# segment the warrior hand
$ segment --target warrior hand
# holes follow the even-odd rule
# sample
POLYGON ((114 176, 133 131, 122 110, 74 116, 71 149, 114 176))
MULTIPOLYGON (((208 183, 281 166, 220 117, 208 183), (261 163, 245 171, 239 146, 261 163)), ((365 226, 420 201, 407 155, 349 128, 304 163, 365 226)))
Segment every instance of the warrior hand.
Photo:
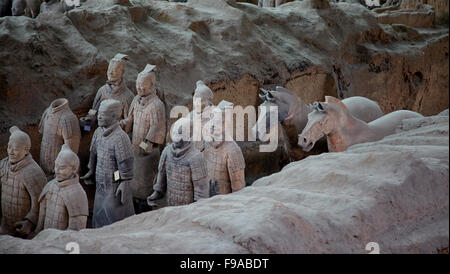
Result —
POLYGON ((147 202, 149 205, 154 204, 150 202, 156 200, 163 198, 163 194, 161 192, 155 191, 147 198, 147 202))
POLYGON ((148 145, 144 151, 145 153, 150 154, 153 150, 153 143, 149 141, 146 140, 145 143, 148 145))
POLYGON ((119 124, 122 129, 126 129, 127 126, 130 121, 131 120, 127 118, 125 119, 120 120, 119 124))
POLYGON ((90 180, 93 175, 93 171, 91 170, 89 170, 88 173, 81 177, 80 179, 83 180, 86 185, 91 185, 93 184, 91 180, 90 180))
POLYGON ((128 192, 127 185, 128 181, 124 181, 120 183, 117 190, 116 189, 116 194, 115 192, 116 198, 119 194, 121 195, 120 198, 121 204, 125 204, 125 200, 128 194, 128 192))
POLYGON ((25 221, 20 221, 15 223, 15 227, 17 232, 22 235, 28 235, 31 233, 33 225, 29 220, 23 220, 25 221))

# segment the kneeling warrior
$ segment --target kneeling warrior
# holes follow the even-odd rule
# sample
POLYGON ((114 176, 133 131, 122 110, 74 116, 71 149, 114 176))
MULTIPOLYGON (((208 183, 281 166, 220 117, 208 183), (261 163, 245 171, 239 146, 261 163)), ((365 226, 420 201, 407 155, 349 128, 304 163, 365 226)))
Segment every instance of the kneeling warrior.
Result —
POLYGON ((101 101, 97 119, 99 126, 94 133, 90 148, 89 172, 81 178, 86 184, 90 184, 89 180, 95 173, 96 189, 93 213, 93 227, 96 228, 111 224, 135 214, 129 184, 133 177, 133 155, 131 143, 129 137, 119 126, 119 121, 122 111, 122 106, 120 102, 112 99, 101 101))
POLYGON ((38 198, 47 181, 44 172, 33 159, 30 153, 31 141, 29 135, 14 126, 10 130, 11 134, 8 145, 8 157, 0 161, 1 204, 2 212, 2 217, 0 231, 0 235, 5 234, 23 236, 27 237, 33 230, 38 220, 39 207, 38 204, 38 198))
POLYGON ((202 153, 195 148, 191 139, 190 134, 191 122, 189 118, 182 118, 176 121, 172 127, 171 136, 173 143, 167 145, 165 149, 163 150, 159 164, 157 182, 154 186, 154 193, 147 199, 150 206, 154 200, 162 198, 167 191, 167 205, 174 206, 189 204, 200 199, 209 197, 209 187, 207 181, 207 174, 206 163, 202 153))
POLYGON ((41 230, 51 228, 62 230, 70 229, 71 230, 80 230, 86 228, 87 218, 89 214, 88 209, 88 202, 86 194, 84 190, 79 182, 79 178, 77 172, 79 168, 79 160, 76 154, 71 150, 69 146, 65 144, 62 148, 61 152, 59 153, 55 162, 55 179, 51 180, 44 188, 40 196, 39 201, 40 210, 39 213, 39 219, 35 234, 39 233, 41 230))

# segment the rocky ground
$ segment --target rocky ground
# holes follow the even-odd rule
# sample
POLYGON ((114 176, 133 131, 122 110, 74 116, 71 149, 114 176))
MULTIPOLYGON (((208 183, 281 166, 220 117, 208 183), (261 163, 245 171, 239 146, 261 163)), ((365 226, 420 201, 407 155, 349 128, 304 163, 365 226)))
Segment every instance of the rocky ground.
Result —
POLYGON ((405 120, 397 133, 374 143, 361 144, 350 147, 346 152, 326 153, 289 164, 280 172, 258 180, 251 186, 233 194, 217 196, 185 206, 169 207, 130 217, 122 221, 100 229, 86 229, 79 232, 70 231, 46 230, 37 235, 34 240, 24 240, 7 236, 0 236, 0 253, 66 253, 66 244, 73 241, 79 244, 81 253, 368 253, 365 249, 367 242, 377 242, 381 253, 442 253, 449 246, 449 119, 448 111, 444 115, 405 120))

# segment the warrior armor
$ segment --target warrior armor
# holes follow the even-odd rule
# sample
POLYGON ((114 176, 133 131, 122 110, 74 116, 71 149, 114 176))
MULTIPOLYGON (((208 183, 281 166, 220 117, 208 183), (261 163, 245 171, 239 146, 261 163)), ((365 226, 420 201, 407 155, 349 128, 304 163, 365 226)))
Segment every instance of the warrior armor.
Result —
POLYGON ((90 154, 89 169, 95 171, 96 190, 94 203, 93 218, 93 226, 97 228, 123 219, 134 214, 134 210, 131 195, 125 198, 124 204, 120 203, 121 198, 115 195, 120 183, 128 183, 133 177, 133 155, 131 143, 128 136, 120 127, 118 122, 107 128, 101 127, 97 128, 91 141, 90 154))
POLYGON ((52 102, 49 108, 46 109, 40 122, 39 128, 39 132, 43 134, 42 138, 40 154, 40 164, 42 168, 47 175, 54 173, 54 168, 55 160, 64 143, 68 144, 74 153, 78 153, 81 135, 78 119, 69 107, 68 99, 58 99, 52 102))
POLYGON ((60 182, 54 179, 45 186, 39 198, 40 209, 39 214, 39 222, 36 231, 38 232, 43 229, 52 228, 62 230, 70 229, 73 230, 80 230, 86 227, 87 216, 89 215, 88 208, 88 202, 86 194, 79 182, 78 174, 73 177, 73 178, 60 182))
POLYGON ((245 187, 245 174, 244 176, 245 164, 244 158, 240 148, 235 141, 224 141, 219 143, 213 142, 205 142, 205 149, 203 153, 207 162, 208 176, 208 180, 210 184, 210 195, 213 196, 217 194, 226 194, 237 191, 245 187))
POLYGON ((191 203, 200 199, 209 197, 209 188, 207 182, 207 172, 205 160, 203 156, 198 150, 194 148, 193 143, 190 143, 183 148, 177 149, 172 145, 166 146, 162 153, 158 169, 157 183, 154 187, 155 191, 162 193, 167 193, 167 202, 169 206, 185 205, 191 203))
POLYGON ((27 220, 36 226, 38 219, 38 214, 39 210, 38 203, 38 198, 47 181, 44 173, 37 163, 33 159, 31 154, 27 154, 24 159, 14 164, 10 163, 7 159, 2 160, 0 175, 0 180, 2 188, 1 195, 1 205, 2 211, 1 230, 6 233, 14 236, 15 227, 15 223, 19 221, 27 220))

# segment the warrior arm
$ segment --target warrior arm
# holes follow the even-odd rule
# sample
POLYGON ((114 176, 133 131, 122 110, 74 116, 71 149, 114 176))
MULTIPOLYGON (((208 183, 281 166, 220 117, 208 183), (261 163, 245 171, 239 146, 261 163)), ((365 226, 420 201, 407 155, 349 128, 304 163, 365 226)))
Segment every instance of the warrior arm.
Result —
POLYGON ((39 216, 39 204, 38 200, 41 193, 43 189, 47 182, 47 180, 44 174, 41 170, 31 170, 31 174, 28 174, 27 178, 24 185, 29 195, 31 204, 30 210, 27 214, 24 219, 28 220, 35 225, 37 224, 39 216))
POLYGON ((102 100, 103 90, 104 86, 103 86, 99 88, 97 92, 93 102, 92 109, 97 111, 98 112, 100 105, 100 104, 102 100))
POLYGON ((137 101, 136 97, 134 98, 131 104, 130 110, 128 111, 128 115, 126 118, 124 114, 124 120, 123 118, 120 122, 120 125, 124 130, 127 133, 131 132, 131 131, 133 127, 134 117, 134 113, 135 105, 137 101))
POLYGON ((227 167, 231 184, 232 193, 233 192, 235 192, 245 187, 246 183, 245 182, 245 161, 243 157, 242 153, 239 147, 238 146, 235 150, 228 154, 227 161, 227 167))
POLYGON ((97 128, 92 138, 90 146, 90 152, 88 165, 88 169, 94 173, 95 174, 97 158, 97 143, 98 135, 101 134, 100 128, 97 128))
POLYGON ((155 109, 154 109, 152 114, 150 127, 147 133, 146 138, 147 141, 157 144, 163 144, 165 139, 166 128, 166 124, 165 109, 164 105, 161 101, 157 101, 160 103, 155 104, 155 109))
POLYGON ((0 160, 0 186, 1 184, 1 179, 4 175, 5 177, 6 171, 7 173, 7 168, 8 158, 3 158, 5 159, 0 160))
POLYGON ((46 201, 45 196, 39 203, 39 216, 37 225, 35 230, 34 233, 37 234, 44 229, 44 223, 46 211, 46 201))
POLYGON ((87 216, 82 215, 78 215, 80 216, 69 217, 69 220, 68 229, 78 231, 86 228, 87 218, 87 216))
POLYGON ((133 179, 134 158, 132 150, 131 143, 127 135, 124 134, 118 141, 115 145, 114 152, 116 161, 120 176, 120 181, 127 181, 133 179))
POLYGON ((169 147, 167 146, 162 152, 158 167, 157 183, 153 186, 154 190, 163 194, 165 194, 167 189, 167 182, 166 165, 167 155, 169 147))
POLYGON ((194 191, 194 202, 204 198, 208 198, 210 196, 210 192, 208 179, 207 166, 206 161, 202 154, 198 153, 191 161, 191 168, 192 180, 194 191))
POLYGON ((72 186, 71 190, 62 193, 62 197, 64 201, 67 212, 69 217, 67 229, 75 230, 77 231, 86 228, 87 216, 89 215, 88 202, 87 196, 81 185, 77 184, 72 186))

